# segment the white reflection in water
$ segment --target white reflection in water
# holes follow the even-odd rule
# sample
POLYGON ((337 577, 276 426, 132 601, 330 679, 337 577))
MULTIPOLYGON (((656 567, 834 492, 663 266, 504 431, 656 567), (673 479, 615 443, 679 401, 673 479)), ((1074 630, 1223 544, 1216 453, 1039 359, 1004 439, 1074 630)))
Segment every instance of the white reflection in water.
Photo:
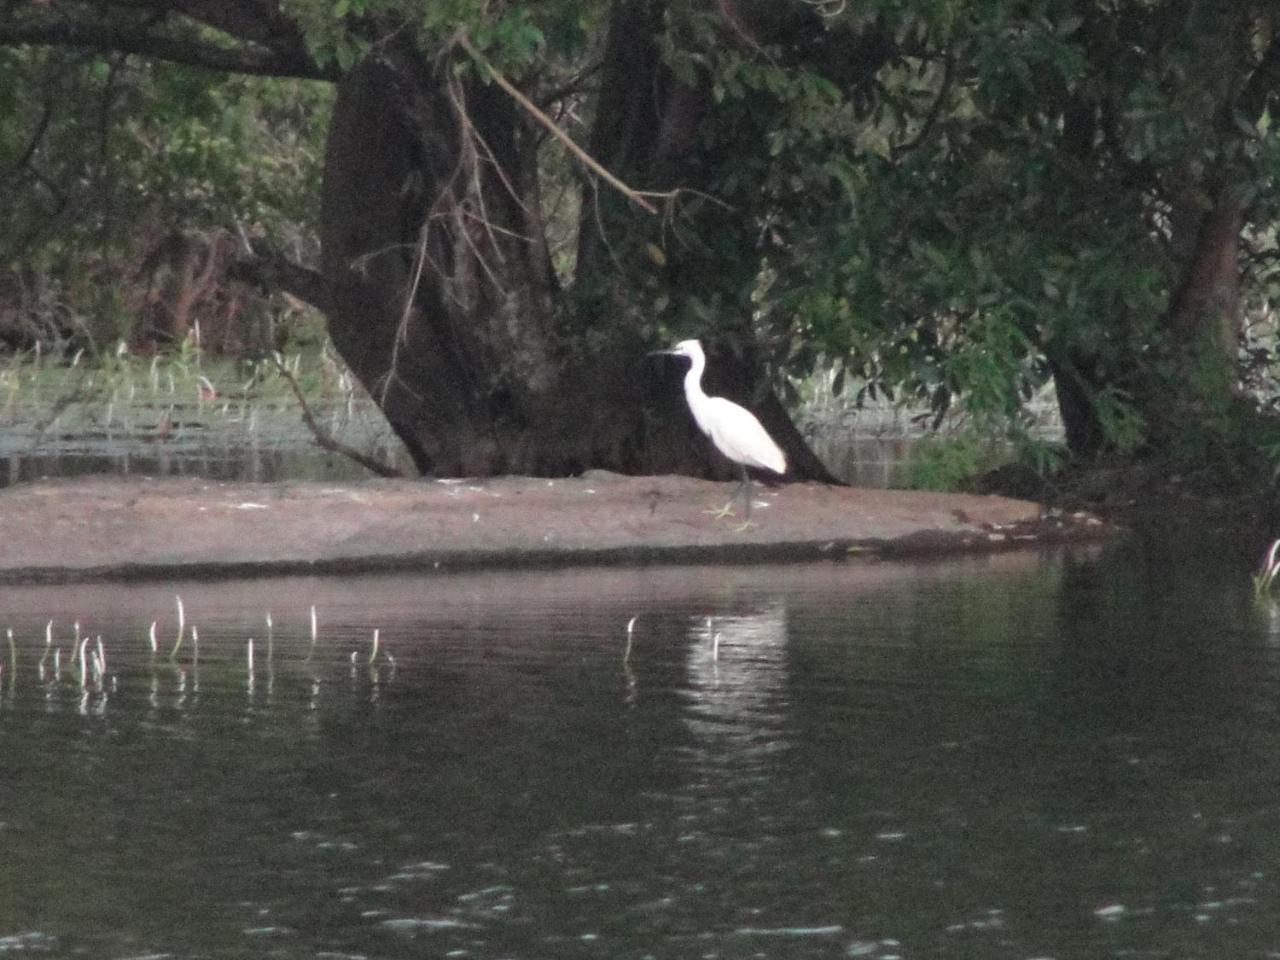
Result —
POLYGON ((779 600, 757 613, 746 615, 698 617, 691 619, 686 667, 688 673, 686 725, 707 748, 753 758, 785 747, 782 737, 787 676, 786 648, 787 632, 785 604, 779 600))

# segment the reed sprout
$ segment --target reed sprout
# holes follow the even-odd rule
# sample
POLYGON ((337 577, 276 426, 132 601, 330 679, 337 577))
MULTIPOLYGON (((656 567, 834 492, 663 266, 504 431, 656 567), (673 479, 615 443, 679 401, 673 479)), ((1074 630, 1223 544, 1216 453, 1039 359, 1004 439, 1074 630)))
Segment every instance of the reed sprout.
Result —
POLYGON ((317 624, 317 612, 314 603, 310 608, 310 644, 305 662, 309 664, 312 659, 315 649, 318 635, 317 624))
POLYGON ((46 662, 52 647, 52 625, 53 621, 49 620, 46 625, 45 636, 45 648, 38 664, 38 676, 43 681, 46 662))
POLYGON ((1261 568, 1258 573, 1253 576, 1253 583, 1256 596, 1260 598, 1270 595, 1271 589, 1276 579, 1280 574, 1280 537, 1271 543, 1269 550, 1261 568))
MULTIPOLYGON (((102 634, 87 631, 80 620, 73 621, 74 637, 67 652, 71 669, 70 684, 80 691, 83 709, 86 696, 104 694, 114 688, 119 678, 109 672, 107 645, 102 634)), ((360 664, 365 664, 375 682, 381 677, 383 664, 395 675, 397 660, 382 638, 382 628, 373 628, 367 650, 358 644, 349 654, 353 670, 360 664)), ((36 663, 39 680, 49 694, 62 684, 63 649, 54 638, 54 622, 51 618, 45 624, 43 649, 36 663)), ((187 672, 176 661, 189 632, 192 651, 191 666, 197 666, 200 655, 200 636, 198 626, 187 622, 185 603, 180 595, 173 595, 178 629, 169 657, 183 681, 187 672)), ((5 632, 8 650, 7 657, 0 645, 0 688, 8 678, 11 691, 15 689, 18 676, 18 643, 14 628, 8 627, 5 632)), ((311 663, 318 642, 318 612, 314 604, 309 607, 310 644, 304 663, 311 663)), ((250 637, 246 641, 245 660, 251 691, 257 666, 257 639, 250 637)), ((146 643, 152 657, 158 652, 158 620, 151 620, 146 631, 146 643)), ((274 615, 268 610, 264 616, 267 632, 268 678, 272 668, 270 659, 274 632, 274 615)), ((628 659, 638 617, 632 617, 626 625, 628 659)), ((312 677, 318 686, 319 677, 312 677)))
POLYGON ((626 642, 623 661, 624 665, 628 664, 631 653, 634 628, 638 618, 637 616, 632 616, 628 622, 625 629, 626 635, 626 642))
POLYGON ((184 605, 181 597, 175 594, 175 599, 178 622, 178 628, 176 640, 170 654, 170 660, 175 660, 184 638, 185 628, 185 614, 184 605))

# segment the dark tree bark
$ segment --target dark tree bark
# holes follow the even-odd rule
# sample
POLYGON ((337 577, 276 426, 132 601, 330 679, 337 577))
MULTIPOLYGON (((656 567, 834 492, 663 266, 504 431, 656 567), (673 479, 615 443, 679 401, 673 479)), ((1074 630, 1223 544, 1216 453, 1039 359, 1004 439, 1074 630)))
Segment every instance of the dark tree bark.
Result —
MULTIPOLYGON (((1130 185, 1164 201, 1166 215, 1150 224, 1151 231, 1167 231, 1169 302, 1160 320, 1162 335, 1150 343, 1125 343, 1127 318, 1116 324, 1117 342, 1098 352, 1050 342, 1046 348, 1070 451, 1086 459, 1104 451, 1108 442, 1095 397, 1107 387, 1123 390, 1147 419, 1150 444, 1157 449, 1176 437, 1199 406, 1221 407, 1234 391, 1240 328, 1240 241, 1246 213, 1238 185, 1255 179, 1242 156, 1240 118, 1255 122, 1265 112, 1280 80, 1280 45, 1270 39, 1250 69, 1255 14, 1249 5, 1225 0, 1187 0, 1176 16, 1153 21, 1135 14, 1121 19, 1120 38, 1133 45, 1141 38, 1157 49, 1192 42, 1202 54, 1187 68, 1198 73, 1185 81, 1199 96, 1204 152, 1166 167, 1130 159, 1122 145, 1122 121, 1111 102, 1069 98, 1063 111, 1063 152, 1082 166, 1111 167, 1130 185)), ((1095 29, 1096 7, 1081 4, 1085 34, 1095 29)), ((1093 39, 1104 44, 1112 40, 1099 32, 1093 39)))
POLYGON ((1200 347, 1215 351, 1221 356, 1224 366, 1233 366, 1240 330, 1239 254, 1243 216, 1242 204, 1228 187, 1218 189, 1209 210, 1198 210, 1186 220, 1195 225, 1189 230, 1191 239, 1182 283, 1172 300, 1167 315, 1168 326, 1178 344, 1193 349, 1200 347))
POLYGON ((530 127, 519 122, 512 101, 496 87, 457 82, 404 54, 395 65, 371 59, 342 82, 330 130, 322 208, 323 272, 330 286, 329 327, 336 346, 381 406, 424 473, 482 475, 510 472, 557 476, 599 466, 629 472, 698 468, 700 459, 675 445, 672 429, 685 415, 675 403, 655 396, 638 338, 618 336, 589 353, 580 347, 571 319, 564 315, 539 223, 530 127))
MULTIPOLYGON (((341 77, 326 149, 320 230, 323 255, 317 271, 304 270, 265 250, 239 266, 243 276, 283 286, 325 310, 334 345, 381 407, 421 472, 440 475, 569 474, 597 466, 625 472, 676 472, 728 477, 733 468, 696 433, 682 397, 679 367, 644 359, 653 342, 635 322, 635 253, 645 250, 645 216, 611 191, 586 196, 573 293, 560 289, 550 263, 538 194, 537 147, 541 129, 499 85, 454 72, 448 51, 425 57, 405 33, 382 30, 369 58, 341 77)), ((0 25, 0 43, 43 43, 122 51, 225 70, 334 78, 333 71, 312 61, 300 31, 270 0, 122 0, 99 9, 44 7, 16 24, 0 25), (220 31, 230 42, 211 42, 195 25, 220 31)), ((611 7, 608 46, 588 149, 605 168, 644 189, 706 191, 711 167, 698 143, 699 128, 711 104, 709 79, 681 84, 663 64, 657 46, 666 7, 660 0, 620 0, 611 7)), ((792 478, 829 478, 764 382, 751 342, 749 310, 742 310, 734 352, 715 351, 708 385, 755 409, 789 456, 792 478)), ((654 286, 683 298, 715 285, 742 290, 759 257, 737 236, 740 257, 711 256, 702 240, 672 251, 654 286)), ((799 31, 794 17, 775 17, 770 3, 722 0, 717 7, 726 42, 751 46, 772 29, 793 49, 797 37, 822 38, 826 26, 805 7, 799 31)), ((753 232, 749 210, 715 223, 698 213, 686 220, 689 227, 753 232)))
MULTIPOLYGON (((624 472, 681 472, 727 478, 733 468, 695 432, 674 371, 643 359, 648 345, 614 305, 627 294, 627 278, 618 273, 607 237, 585 218, 577 268, 578 284, 605 294, 564 297, 551 269, 537 195, 535 125, 497 85, 465 81, 405 50, 395 50, 362 64, 341 81, 326 156, 321 233, 331 335, 340 352, 380 404, 421 471, 444 475, 512 473, 561 476, 597 466, 624 472)), ((693 137, 709 94, 674 82, 658 60, 652 38, 658 4, 622 2, 614 10, 609 49, 634 51, 606 60, 596 132, 589 141, 590 153, 606 167, 647 187, 702 187, 693 137)), ((754 408, 787 452, 796 478, 829 477, 776 401, 735 357, 721 355, 716 364, 727 394, 754 408)), ((622 237, 635 234, 629 202, 612 194, 590 199, 608 210, 598 215, 622 237)))
POLYGON ((1101 378, 1091 375, 1091 359, 1076 351, 1061 355, 1050 351, 1048 361, 1068 449, 1075 457, 1088 458, 1098 455, 1104 449, 1106 437, 1095 403, 1096 391, 1105 385, 1101 378))

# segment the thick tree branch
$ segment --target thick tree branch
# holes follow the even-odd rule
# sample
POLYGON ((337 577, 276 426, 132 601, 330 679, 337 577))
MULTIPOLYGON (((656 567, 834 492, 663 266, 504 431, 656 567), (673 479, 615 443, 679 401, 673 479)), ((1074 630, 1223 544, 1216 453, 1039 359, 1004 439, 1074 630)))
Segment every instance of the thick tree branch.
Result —
POLYGON ((259 241, 255 248, 235 260, 228 268, 228 276, 232 279, 251 284, 269 292, 281 291, 289 294, 325 313, 331 312, 333 304, 332 292, 329 283, 321 273, 296 263, 259 241))
POLYGON ((256 75, 297 77, 311 79, 337 79, 336 69, 321 67, 303 53, 252 46, 224 47, 193 38, 161 33, 140 26, 59 21, 54 22, 0 25, 0 46, 45 46, 68 47, 138 55, 214 70, 256 75))
POLYGON ((179 11, 185 16, 238 39, 300 60, 309 60, 304 39, 296 21, 279 14, 280 4, 274 0, 133 0, 163 11, 179 11))

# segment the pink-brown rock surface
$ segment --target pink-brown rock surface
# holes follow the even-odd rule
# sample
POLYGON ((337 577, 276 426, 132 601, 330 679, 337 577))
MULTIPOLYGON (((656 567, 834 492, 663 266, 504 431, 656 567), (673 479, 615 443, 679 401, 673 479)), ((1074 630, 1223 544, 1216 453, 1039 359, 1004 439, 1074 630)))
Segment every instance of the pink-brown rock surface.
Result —
POLYGON ((752 525, 743 531, 739 518, 717 518, 710 511, 726 502, 734 486, 673 476, 625 477, 601 472, 566 480, 513 477, 471 481, 371 481, 354 484, 295 482, 270 484, 232 483, 196 479, 92 478, 21 485, 0 491, 0 579, 8 582, 411 569, 434 569, 597 563, 812 559, 826 556, 927 554, 1101 538, 1108 528, 1087 516, 1047 518, 1036 503, 997 497, 792 484, 756 491, 752 525))

